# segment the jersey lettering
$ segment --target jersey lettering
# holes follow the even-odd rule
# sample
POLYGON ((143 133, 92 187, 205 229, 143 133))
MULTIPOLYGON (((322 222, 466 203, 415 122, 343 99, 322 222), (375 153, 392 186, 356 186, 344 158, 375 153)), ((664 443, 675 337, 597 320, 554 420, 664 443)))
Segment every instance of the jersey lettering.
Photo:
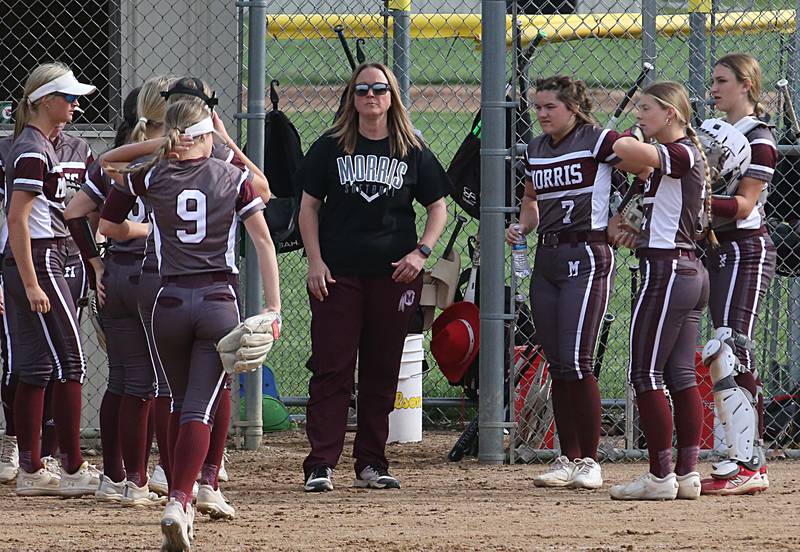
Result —
POLYGON ((536 190, 539 191, 551 188, 558 188, 568 186, 575 186, 583 183, 583 173, 581 169, 581 163, 575 163, 567 166, 561 166, 549 168, 538 169, 534 168, 531 172, 531 179, 536 190))
POLYGON ((202 242, 206 235, 206 196, 202 191, 195 189, 184 190, 178 195, 176 212, 179 218, 186 222, 194 223, 194 229, 190 231, 182 229, 177 230, 176 235, 181 242, 195 244, 202 242))
POLYGON ((382 195, 393 196, 395 190, 402 188, 404 177, 408 169, 407 163, 387 156, 366 155, 347 155, 337 158, 337 165, 340 184, 345 187, 346 193, 358 193, 369 202, 382 195))

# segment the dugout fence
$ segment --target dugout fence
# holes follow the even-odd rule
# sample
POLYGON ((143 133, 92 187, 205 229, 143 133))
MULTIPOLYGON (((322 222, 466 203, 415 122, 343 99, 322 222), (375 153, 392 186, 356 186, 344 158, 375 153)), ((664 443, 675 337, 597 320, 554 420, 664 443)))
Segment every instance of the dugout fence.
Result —
MULTIPOLYGON (((109 146, 125 95, 152 74, 197 75, 207 80, 221 98, 220 109, 231 133, 244 145, 263 119, 263 108, 249 104, 275 78, 281 106, 299 131, 304 151, 331 123, 350 69, 334 28, 339 25, 354 51, 358 38, 367 59, 387 62, 399 75, 413 122, 444 166, 449 164, 481 107, 482 44, 486 30, 481 28, 480 0, 454 0, 407 2, 375 0, 278 0, 266 2, 123 0, 88 2, 4 2, 0 30, 10 54, 0 59, 0 100, 13 110, 26 73, 39 62, 57 58, 74 66, 77 75, 102 89, 70 131, 84 135, 98 152, 109 146), (266 14, 263 61, 253 59, 252 9, 266 14), (47 19, 70 22, 60 30, 43 23, 47 19), (264 66, 263 73, 251 74, 251 68, 264 66)), ((780 272, 767 291, 755 329, 756 356, 767 399, 769 447, 795 454, 800 448, 800 279, 800 252, 794 245, 800 198, 792 194, 800 172, 800 154, 784 114, 784 101, 773 84, 787 77, 790 95, 797 98, 800 37, 795 24, 799 6, 792 2, 704 2, 587 0, 574 5, 575 13, 544 15, 558 0, 537 10, 535 1, 520 9, 510 5, 496 32, 506 38, 504 78, 518 91, 520 53, 541 30, 547 33, 531 57, 529 78, 567 72, 588 82, 599 121, 605 124, 646 60, 656 67, 648 78, 684 81, 695 99, 706 98, 712 62, 730 51, 746 51, 759 58, 764 74, 764 101, 783 147, 769 208, 779 245, 780 272)), ((603 452, 608 459, 641 457, 643 445, 625 376, 634 256, 617 252, 616 284, 608 312, 613 315, 599 379, 603 401, 603 452)), ((286 332, 268 360, 282 396, 294 417, 302 418, 307 395, 310 315, 305 287, 306 263, 301 250, 279 255, 286 332)), ((538 363, 529 358, 523 333, 515 348, 507 341, 497 345, 508 351, 508 370, 521 379, 507 378, 505 424, 510 461, 546 459, 552 456, 558 441, 552 434, 549 411, 529 393, 542 387, 538 363)), ((429 352, 430 334, 425 335, 426 360, 432 369, 423 377, 424 421, 430 427, 465 428, 474 417, 478 404, 475 394, 447 383, 429 352)), ((105 355, 99 350, 89 324, 83 324, 90 375, 85 388, 84 428, 87 437, 96 436, 100 401, 105 387, 105 355)), ((257 426, 252 401, 260 396, 260 377, 247 380, 252 408, 244 408, 238 432, 243 435, 257 426)), ((455 244, 465 268, 470 264, 468 237, 478 235, 478 221, 470 216, 455 244)), ((724 446, 709 414, 704 435, 709 449, 724 446)), ((529 285, 504 276, 511 296, 529 285)), ((451 220, 465 211, 452 200, 448 206, 451 220)), ((629 109, 616 125, 624 129, 634 121, 629 109)), ((706 319, 698 344, 703 344, 713 329, 706 319)), ((450 226, 432 255, 439 258, 449 235, 450 226)), ((508 300, 505 313, 513 313, 517 305, 508 300)), ((0 132, 10 132, 9 121, 3 121, 0 132)), ((708 393, 704 396, 710 411, 714 401, 708 393)), ((711 113, 698 101, 698 112, 711 113)), ((483 263, 483 271, 498 269, 483 263)))

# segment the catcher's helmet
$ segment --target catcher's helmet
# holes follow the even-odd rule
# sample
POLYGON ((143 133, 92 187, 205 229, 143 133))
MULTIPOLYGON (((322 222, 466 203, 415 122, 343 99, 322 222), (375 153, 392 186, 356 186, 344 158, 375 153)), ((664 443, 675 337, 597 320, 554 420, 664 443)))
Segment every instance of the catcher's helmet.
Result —
POLYGON ((743 133, 730 124, 720 119, 706 119, 696 131, 703 146, 711 174, 712 194, 729 195, 735 192, 739 180, 751 163, 751 148, 749 142, 743 133))

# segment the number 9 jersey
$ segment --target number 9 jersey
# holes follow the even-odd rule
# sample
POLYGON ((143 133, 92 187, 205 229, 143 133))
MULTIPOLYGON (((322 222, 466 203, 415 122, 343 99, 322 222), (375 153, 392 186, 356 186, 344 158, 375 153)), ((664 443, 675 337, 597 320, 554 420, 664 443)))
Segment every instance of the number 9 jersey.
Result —
POLYGON ((162 277, 223 271, 237 273, 235 246, 237 222, 258 213, 264 209, 264 203, 253 188, 249 170, 243 170, 213 157, 179 161, 162 161, 148 170, 126 174, 125 187, 114 187, 110 193, 101 216, 111 222, 120 223, 126 219, 138 196, 142 196, 150 213, 160 274, 162 277))

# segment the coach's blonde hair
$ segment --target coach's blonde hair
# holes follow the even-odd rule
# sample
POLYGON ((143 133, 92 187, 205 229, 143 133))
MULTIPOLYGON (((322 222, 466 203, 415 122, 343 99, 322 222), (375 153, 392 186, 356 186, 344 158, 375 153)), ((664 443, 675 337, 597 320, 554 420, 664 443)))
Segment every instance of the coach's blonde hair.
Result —
POLYGON ((175 79, 165 75, 153 77, 147 80, 142 86, 137 99, 137 114, 138 120, 131 133, 130 142, 134 143, 146 140, 146 133, 148 125, 152 126, 163 125, 167 105, 160 93, 167 90, 175 79))
POLYGON ((536 92, 547 91, 555 92, 558 100, 565 104, 569 111, 573 112, 580 121, 589 124, 596 124, 596 120, 592 112, 593 106, 588 94, 588 88, 586 84, 583 80, 577 80, 565 75, 556 75, 546 78, 538 79, 535 84, 535 88, 536 92))
POLYGON ((660 81, 643 90, 643 94, 651 97, 665 110, 671 107, 675 110, 677 122, 685 129, 686 134, 692 141, 702 158, 704 169, 704 183, 705 191, 704 204, 705 226, 703 234, 711 245, 716 248, 719 244, 711 227, 712 217, 711 207, 712 195, 710 171, 704 149, 695 131, 691 125, 692 108, 687 91, 682 84, 672 81, 660 81))
POLYGON ((391 101, 387 116, 387 122, 389 137, 389 147, 391 156, 405 157, 413 148, 423 148, 423 142, 416 134, 408 114, 402 102, 397 79, 389 68, 380 63, 368 62, 360 65, 354 70, 346 88, 343 109, 334 122, 329 132, 331 136, 337 139, 340 147, 348 155, 354 152, 357 143, 359 132, 359 115, 355 107, 355 86, 359 81, 360 74, 365 70, 371 68, 377 69, 383 73, 389 85, 391 101))
POLYGON ((731 70, 739 83, 749 82, 748 99, 754 106, 754 114, 759 117, 765 112, 760 102, 762 83, 762 75, 760 66, 757 60, 749 54, 743 53, 733 53, 720 58, 715 65, 721 65, 731 70))
MULTIPOLYGON (((166 142, 151 160, 127 169, 121 169, 121 173, 136 172, 145 172, 165 159, 176 149, 180 142, 180 137, 187 128, 210 116, 205 104, 192 101, 180 101, 167 106, 164 121, 166 142)), ((208 135, 201 135, 194 140, 206 140, 208 135)))
POLYGON ((70 68, 65 64, 58 62, 52 62, 39 65, 30 74, 24 85, 22 98, 18 105, 15 117, 15 122, 14 139, 18 136, 29 122, 32 114, 37 112, 41 101, 48 96, 45 96, 33 102, 29 102, 28 95, 32 93, 37 89, 46 84, 70 72, 70 68))

